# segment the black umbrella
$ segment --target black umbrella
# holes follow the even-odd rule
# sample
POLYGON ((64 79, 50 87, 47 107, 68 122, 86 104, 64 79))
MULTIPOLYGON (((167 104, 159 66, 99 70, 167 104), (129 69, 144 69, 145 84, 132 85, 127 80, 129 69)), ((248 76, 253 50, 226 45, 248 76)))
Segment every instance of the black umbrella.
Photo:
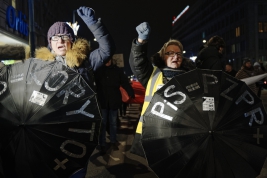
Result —
POLYGON ((4 67, 0 69, 0 167, 0 171, 5 177, 42 178, 50 178, 59 177, 66 178, 77 170, 85 166, 89 157, 98 143, 98 137, 101 117, 95 93, 84 80, 83 77, 74 70, 64 66, 61 62, 49 62, 36 59, 29 59, 23 63, 19 63, 9 66, 4 67))
POLYGON ((142 145, 149 165, 159 177, 204 178, 252 178, 258 176, 267 156, 267 130, 266 113, 261 101, 247 86, 244 82, 240 81, 221 71, 202 70, 197 69, 175 77, 167 83, 155 93, 144 115, 142 134, 142 145))

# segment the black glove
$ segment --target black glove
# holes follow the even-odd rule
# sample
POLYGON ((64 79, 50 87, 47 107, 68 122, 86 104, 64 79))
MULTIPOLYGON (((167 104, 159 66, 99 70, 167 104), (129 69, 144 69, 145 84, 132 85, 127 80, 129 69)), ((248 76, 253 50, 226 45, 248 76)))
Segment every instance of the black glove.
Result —
POLYGON ((95 13, 93 9, 92 8, 81 6, 83 7, 81 7, 78 9, 77 10, 78 15, 80 16, 87 25, 88 26, 95 24, 97 21, 97 19, 95 17, 95 13))

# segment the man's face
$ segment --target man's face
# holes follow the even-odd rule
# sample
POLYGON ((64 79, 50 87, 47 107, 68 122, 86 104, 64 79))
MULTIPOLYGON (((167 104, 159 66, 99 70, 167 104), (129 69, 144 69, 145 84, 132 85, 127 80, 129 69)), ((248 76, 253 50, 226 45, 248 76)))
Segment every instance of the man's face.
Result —
POLYGON ((223 54, 223 52, 224 48, 220 47, 219 49, 219 53, 223 54))
POLYGON ((225 67, 225 70, 229 72, 232 70, 232 66, 227 64, 225 67))
POLYGON ((245 66, 248 68, 251 68, 252 65, 251 62, 246 62, 245 66))
POLYGON ((67 39, 66 35, 58 34, 57 34, 53 36, 50 41, 52 50, 53 50, 56 55, 65 56, 68 49, 69 50, 71 47, 71 43, 70 39, 67 39), (65 41, 64 39, 65 37, 65 41))
POLYGON ((254 69, 258 70, 258 69, 261 67, 257 65, 253 67, 255 68, 254 69))

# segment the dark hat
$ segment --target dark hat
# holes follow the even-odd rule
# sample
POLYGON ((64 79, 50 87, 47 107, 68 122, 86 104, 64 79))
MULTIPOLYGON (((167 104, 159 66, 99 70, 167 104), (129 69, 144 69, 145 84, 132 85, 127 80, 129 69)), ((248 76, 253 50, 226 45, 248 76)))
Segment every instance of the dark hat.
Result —
POLYGON ((75 36, 72 28, 65 22, 55 22, 49 29, 47 34, 47 38, 49 45, 50 43, 50 41, 51 37, 55 35, 56 34, 65 34, 70 36, 70 41, 74 42, 73 41, 75 40, 75 36))
POLYGON ((230 62, 226 62, 225 65, 228 65, 233 67, 233 64, 230 62))
POLYGON ((247 64, 245 63, 250 62, 252 61, 250 59, 246 57, 247 58, 243 58, 243 64, 247 64))
POLYGON ((207 44, 209 46, 214 46, 219 49, 220 47, 225 48, 225 43, 222 37, 216 35, 216 36, 211 37, 208 41, 207 44))

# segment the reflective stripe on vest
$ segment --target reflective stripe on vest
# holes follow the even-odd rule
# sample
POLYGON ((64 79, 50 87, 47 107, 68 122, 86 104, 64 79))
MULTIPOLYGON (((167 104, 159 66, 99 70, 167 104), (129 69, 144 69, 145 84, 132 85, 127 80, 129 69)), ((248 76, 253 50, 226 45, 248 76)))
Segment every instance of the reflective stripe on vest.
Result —
POLYGON ((137 126, 136 133, 142 134, 142 129, 143 115, 145 112, 151 100, 159 85, 163 85, 163 75, 159 68, 154 66, 154 68, 147 85, 146 90, 144 102, 142 109, 142 110, 138 125, 137 126))
POLYGON ((154 67, 153 72, 150 78, 147 86, 146 93, 144 101, 146 102, 150 102, 152 98, 154 93, 153 90, 155 86, 156 80, 158 79, 158 75, 159 76, 161 71, 158 69, 160 68, 154 67), (151 87, 152 86, 154 87, 151 87))

